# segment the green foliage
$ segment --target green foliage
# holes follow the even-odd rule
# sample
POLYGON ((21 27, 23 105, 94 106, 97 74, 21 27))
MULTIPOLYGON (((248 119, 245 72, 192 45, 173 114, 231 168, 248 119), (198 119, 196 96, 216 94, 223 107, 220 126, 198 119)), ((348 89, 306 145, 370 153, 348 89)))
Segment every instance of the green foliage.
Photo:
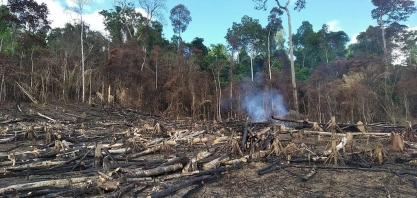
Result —
POLYGON ((14 16, 16 20, 14 22, 18 25, 25 31, 27 31, 32 34, 34 34, 41 30, 45 27, 50 28, 49 26, 50 22, 47 17, 48 17, 49 11, 45 3, 38 4, 35 0, 8 0, 8 4, 10 11, 10 13, 14 16))
POLYGON ((308 79, 311 73, 319 64, 324 63, 328 63, 332 61, 345 58, 346 53, 346 45, 349 40, 349 38, 345 32, 341 31, 336 32, 332 32, 328 31, 327 25, 323 25, 321 30, 314 32, 313 27, 308 21, 304 21, 293 37, 294 46, 294 54, 297 58, 295 62, 296 78, 299 80, 304 81, 308 79))

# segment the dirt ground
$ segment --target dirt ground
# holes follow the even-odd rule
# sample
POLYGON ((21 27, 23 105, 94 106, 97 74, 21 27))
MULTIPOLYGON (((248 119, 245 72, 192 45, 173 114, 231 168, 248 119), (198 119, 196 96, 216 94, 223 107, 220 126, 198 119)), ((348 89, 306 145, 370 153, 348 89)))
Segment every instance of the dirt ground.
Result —
MULTIPOLYGON (((265 158, 250 160, 242 165, 240 169, 223 172, 218 179, 199 185, 198 189, 188 197, 417 197, 417 165, 409 162, 416 159, 415 150, 409 148, 402 152, 393 152, 388 138, 375 138, 356 136, 349 150, 341 154, 347 156, 355 151, 362 160, 372 165, 372 168, 360 168, 343 164, 343 159, 336 166, 329 162, 297 162, 296 160, 307 156, 307 152, 299 152, 292 156, 293 161, 288 165, 285 155, 276 157, 273 153, 265 158), (384 146, 386 156, 383 164, 375 163, 372 151, 378 141, 384 146), (258 175, 257 171, 279 158, 286 166, 263 175, 258 175), (313 166, 317 166, 317 171, 313 177, 304 182, 301 178, 310 172, 313 166)), ((108 108, 75 104, 68 105, 58 104, 35 104, 25 103, 18 107, 14 104, 1 104, 0 109, 0 125, 2 132, 0 139, 4 139, 13 135, 21 133, 26 134, 28 126, 34 126, 35 134, 34 139, 29 139, 26 135, 9 141, 0 143, 0 168, 6 170, 13 166, 7 156, 13 153, 18 153, 32 150, 36 147, 52 150, 54 145, 45 142, 44 126, 55 132, 59 132, 65 140, 72 141, 75 147, 79 143, 89 144, 99 141, 104 143, 111 142, 123 142, 123 139, 115 140, 115 136, 133 127, 140 128, 147 124, 152 126, 157 122, 164 126, 167 130, 173 129, 206 130, 206 136, 213 135, 223 128, 241 134, 244 128, 245 121, 230 121, 222 123, 207 122, 203 123, 186 118, 174 120, 167 119, 123 108, 108 108), (7 126, 8 130, 4 131, 7 126)), ((75 177, 98 176, 94 169, 52 171, 48 173, 49 168, 28 170, 6 171, 0 176, 0 189, 16 184, 75 177)), ((20 197, 104 197, 113 191, 97 190, 98 183, 88 188, 72 186, 63 188, 43 187, 46 192, 42 194, 42 189, 9 190, 0 194, 5 197, 15 196, 20 197), (53 194, 68 188, 73 188, 79 191, 60 195, 53 194)), ((186 144, 180 144, 164 152, 137 158, 137 164, 133 163, 126 167, 131 168, 146 169, 152 166, 151 161, 165 161, 172 156, 192 157, 200 150, 214 150, 223 146, 208 144, 190 146, 186 144), (141 159, 145 164, 138 164, 141 159)), ((292 142, 299 146, 303 144, 314 153, 319 153, 329 148, 330 137, 312 135, 295 138, 289 135, 282 135, 280 138, 284 147, 292 142)), ((191 177, 184 177, 179 179, 156 182, 136 183, 134 188, 124 193, 122 197, 146 197, 153 193, 157 188, 163 189, 168 186, 185 181, 191 177)), ((194 184, 173 193, 167 197, 181 197, 198 185, 194 184)), ((271 122, 266 124, 251 124, 252 131, 258 131, 267 126, 280 124, 271 122)), ((143 129, 143 137, 151 139, 160 137, 143 129)), ((218 155, 225 151, 217 149, 218 155)), ((29 163, 21 161, 14 165, 29 163)), ((54 158, 49 158, 50 161, 58 161, 54 158)), ((233 158, 240 157, 229 154, 233 158)))

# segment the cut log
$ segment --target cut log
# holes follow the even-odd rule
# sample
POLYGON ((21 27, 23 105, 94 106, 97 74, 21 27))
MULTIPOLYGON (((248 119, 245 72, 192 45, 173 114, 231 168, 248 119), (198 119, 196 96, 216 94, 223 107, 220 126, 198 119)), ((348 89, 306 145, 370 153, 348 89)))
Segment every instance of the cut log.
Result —
MULTIPOLYGON (((347 142, 347 138, 345 137, 343 137, 341 141, 336 147, 336 151, 338 151, 343 148, 346 144, 347 142)), ((325 150, 323 154, 326 156, 330 155, 332 153, 332 149, 330 149, 326 151, 325 150)))
POLYGON ((315 175, 317 170, 317 166, 313 166, 313 167, 308 174, 303 177, 302 176, 302 181, 305 182, 306 182, 315 175))
POLYGON ((167 173, 174 172, 183 168, 183 165, 179 163, 176 164, 162 167, 153 168, 155 169, 144 170, 140 170, 132 173, 126 174, 127 177, 146 177, 155 176, 167 173))
POLYGON ((136 184, 132 183, 130 184, 129 184, 125 186, 121 187, 116 191, 106 196, 106 198, 115 198, 122 197, 123 194, 128 191, 134 188, 136 184))
POLYGON ((69 186, 75 183, 84 183, 86 186, 93 181, 94 181, 98 178, 95 176, 91 177, 87 177, 69 178, 65 179, 51 180, 35 182, 17 184, 8 186, 1 188, 0 189, 0 194, 2 194, 7 191, 12 190, 22 191, 34 188, 39 188, 49 186, 61 186, 59 187, 69 186))
POLYGON ((203 170, 207 170, 217 168, 219 167, 222 161, 228 161, 229 159, 230 158, 226 156, 223 156, 219 157, 203 165, 203 170))
POLYGON ((216 174, 215 176, 211 176, 199 177, 187 180, 181 183, 174 185, 170 186, 167 188, 158 192, 154 193, 152 193, 150 197, 152 198, 156 198, 163 197, 168 195, 172 195, 172 193, 178 190, 194 184, 199 183, 204 181, 205 182, 215 180, 219 177, 216 174))
POLYGON ((156 145, 158 146, 155 146, 151 148, 145 150, 139 153, 136 153, 129 156, 129 158, 136 158, 146 155, 155 153, 161 150, 161 146, 160 145, 156 145))
POLYGON ((184 159, 181 157, 175 157, 162 164, 157 167, 162 167, 172 165, 184 159))
POLYGON ((197 170, 197 162, 211 155, 211 153, 206 151, 201 151, 189 161, 182 171, 184 173, 191 172, 197 170))
MULTIPOLYGON (((373 136, 377 136, 390 137, 391 135, 390 133, 386 133, 370 132, 363 133, 351 132, 352 136, 365 135, 373 136)), ((303 131, 305 135, 306 134, 319 135, 324 135, 331 136, 332 134, 332 132, 328 132, 314 131, 303 131)), ((339 133, 334 134, 339 137, 345 137, 346 135, 347 134, 339 133)))

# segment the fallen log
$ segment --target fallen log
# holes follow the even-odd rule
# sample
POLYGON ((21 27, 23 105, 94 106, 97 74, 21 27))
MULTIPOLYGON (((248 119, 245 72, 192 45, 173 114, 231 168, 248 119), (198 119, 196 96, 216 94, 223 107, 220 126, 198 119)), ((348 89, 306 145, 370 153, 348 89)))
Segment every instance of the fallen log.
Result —
POLYGON ((0 188, 0 194, 2 194, 7 191, 10 190, 14 190, 12 189, 19 191, 27 190, 32 188, 36 188, 50 186, 59 186, 63 187, 65 186, 69 186, 75 183, 84 183, 86 187, 87 186, 93 181, 97 179, 97 178, 98 177, 95 176, 91 177, 85 177, 71 178, 63 179, 51 180, 35 182, 17 184, 13 185, 5 186, 7 187, 0 188))
POLYGON ((219 157, 203 165, 203 170, 207 170, 217 168, 219 167, 222 161, 228 161, 229 159, 230 158, 226 156, 223 156, 219 157))
POLYGON ((153 193, 149 196, 152 198, 156 198, 163 197, 168 195, 172 195, 172 193, 178 190, 194 184, 202 182, 214 181, 214 180, 218 179, 218 176, 216 175, 212 176, 199 177, 187 180, 184 182, 170 186, 167 188, 158 192, 154 193, 153 193))
POLYGON ((195 170, 197 170, 197 162, 211 155, 212 153, 205 151, 201 151, 189 161, 182 171, 184 173, 191 172, 195 170))
POLYGON ((163 174, 177 171, 183 168, 183 165, 179 163, 172 165, 169 166, 159 167, 153 169, 145 170, 141 170, 131 173, 126 174, 125 176, 128 177, 146 177, 155 176, 163 174))
POLYGON ((16 171, 25 170, 29 168, 47 168, 52 166, 61 165, 66 163, 66 161, 40 161, 42 162, 37 162, 15 166, 4 168, 4 170, 9 170, 16 171))
POLYGON ((158 146, 157 146, 150 148, 147 149, 139 153, 136 153, 129 156, 129 158, 137 158, 145 155, 152 154, 156 152, 160 151, 161 147, 159 144, 158 146))
POLYGON ((265 174, 281 168, 279 165, 280 165, 281 161, 278 159, 275 160, 270 164, 262 168, 257 171, 258 175, 263 175, 265 174))
POLYGON ((171 159, 164 163, 159 165, 158 167, 163 167, 165 166, 172 165, 184 159, 181 157, 175 157, 171 159))
POLYGON ((120 187, 119 189, 112 193, 106 196, 106 198, 116 198, 120 197, 126 192, 134 188, 136 184, 132 183, 130 184, 129 184, 123 187, 120 187))
MULTIPOLYGON (((363 135, 375 136, 379 136, 390 137, 391 135, 390 133, 386 133, 370 132, 364 132, 366 133, 358 132, 357 132, 350 133, 354 136, 363 135)), ((332 132, 328 132, 314 131, 305 131, 304 129, 303 133, 305 134, 320 135, 326 135, 331 136, 332 134, 332 132)), ((346 137, 347 134, 339 133, 334 134, 338 137, 346 137)), ((291 132, 295 132, 297 131, 293 131, 291 132)))
POLYGON ((202 189, 202 188, 204 185, 205 184, 201 183, 197 185, 182 196, 182 198, 186 198, 190 197, 201 189, 202 189))
POLYGON ((306 182, 316 174, 317 170, 317 166, 313 166, 313 167, 308 174, 303 177, 302 176, 302 181, 305 182, 306 182))

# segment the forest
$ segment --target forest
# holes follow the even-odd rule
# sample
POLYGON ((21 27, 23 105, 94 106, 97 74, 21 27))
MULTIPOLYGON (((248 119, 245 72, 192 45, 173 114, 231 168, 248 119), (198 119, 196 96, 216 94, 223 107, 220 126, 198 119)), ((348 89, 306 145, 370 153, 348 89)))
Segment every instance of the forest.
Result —
POLYGON ((287 16, 300 14, 308 5, 306 0, 297 0, 295 10, 289 9, 288 1, 276 0, 276 7, 270 8, 265 7, 265 0, 248 0, 256 9, 269 11, 268 23, 264 28, 258 20, 246 15, 223 32, 226 44, 203 45, 204 39, 197 36, 190 42, 183 42, 181 35, 192 21, 192 15, 185 5, 180 4, 172 8, 166 8, 165 0, 116 1, 112 9, 101 11, 106 29, 109 33, 108 38, 84 24, 82 16, 87 0, 73 0, 76 5, 74 11, 79 14, 79 20, 62 28, 50 28, 49 7, 34 0, 8 0, 6 5, 0 6, 0 103, 22 102, 51 103, 84 103, 98 106, 131 108, 145 113, 172 118, 187 117, 198 120, 212 120, 243 119, 249 116, 253 121, 262 121, 273 115, 305 117, 322 123, 334 116, 341 122, 355 123, 360 120, 365 123, 381 122, 402 123, 413 120, 417 115, 417 51, 417 31, 410 30, 404 23, 417 9, 414 0, 371 0, 375 8, 368 13, 379 25, 369 27, 358 35, 356 43, 348 45, 350 39, 344 31, 332 32, 325 23, 318 31, 314 31, 311 23, 307 20, 299 24, 291 24, 287 16), (169 21, 177 34, 171 38, 164 38, 162 24, 154 17, 163 9, 169 9, 169 21), (147 12, 147 17, 135 9, 135 2, 147 12), (297 27, 295 33, 290 32, 291 26, 297 27))

